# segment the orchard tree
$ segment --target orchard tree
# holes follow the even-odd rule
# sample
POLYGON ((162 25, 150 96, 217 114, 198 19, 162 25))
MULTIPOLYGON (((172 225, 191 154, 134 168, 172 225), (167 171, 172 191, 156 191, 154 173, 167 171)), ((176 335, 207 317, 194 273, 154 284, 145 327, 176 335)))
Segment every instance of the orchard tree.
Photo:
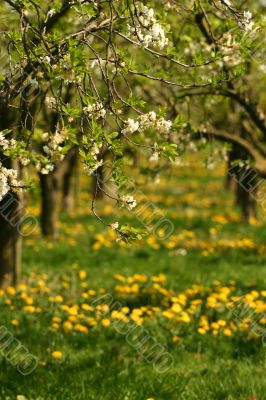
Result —
MULTIPOLYGON (((262 179, 266 178, 266 138, 265 93, 264 86, 266 82, 266 57, 265 24, 266 2, 250 0, 245 2, 245 7, 252 11, 239 12, 230 1, 224 1, 225 9, 218 6, 214 12, 200 1, 198 11, 194 18, 201 36, 201 47, 206 53, 211 52, 218 54, 223 54, 219 64, 211 64, 207 67, 213 70, 214 75, 222 72, 228 79, 227 85, 218 85, 193 91, 185 89, 178 92, 172 91, 172 103, 174 102, 176 113, 182 108, 189 122, 188 131, 194 131, 196 137, 219 140, 230 145, 229 151, 223 153, 229 160, 228 173, 236 183, 236 203, 241 207, 243 218, 248 221, 256 215, 256 202, 265 204, 265 194, 257 192, 262 179), (237 27, 227 19, 227 30, 224 29, 224 21, 228 13, 232 13, 239 22, 237 27)), ((213 168, 218 158, 218 148, 213 145, 213 151, 209 158, 207 165, 213 168)), ((191 35, 189 50, 192 54, 198 50, 191 35)))
MULTIPOLYGON (((195 13, 189 15, 191 23, 182 28, 186 38, 187 46, 183 52, 192 59, 202 57, 206 59, 211 54, 216 56, 217 62, 211 63, 204 67, 204 72, 212 73, 216 80, 223 77, 226 83, 193 90, 185 88, 177 90, 175 86, 169 87, 160 87, 161 101, 167 104, 173 119, 177 116, 185 122, 184 127, 186 131, 186 147, 196 150, 203 147, 205 143, 211 151, 206 162, 207 168, 214 168, 221 157, 228 160, 228 182, 233 182, 236 193, 236 203, 241 207, 243 218, 248 221, 256 215, 256 199, 263 204, 265 199, 257 190, 262 178, 266 177, 265 150, 265 95, 264 88, 266 67, 265 66, 266 53, 265 32, 265 18, 266 6, 265 2, 250 1, 245 1, 245 6, 252 11, 240 11, 229 2, 212 3, 213 7, 206 6, 206 2, 199 2, 195 13), (217 139, 224 144, 224 149, 214 144, 217 139), (195 24, 192 31, 193 19, 195 24), (213 145, 209 146, 210 141, 213 145)), ((158 88, 148 86, 141 88, 148 101, 158 99, 158 88)), ((193 71, 189 69, 188 76, 193 71)))
MULTIPOLYGON (((252 29, 251 14, 237 9, 228 0, 206 1, 186 1, 182 3, 173 0, 165 1, 141 2, 133 0, 33 0, 5 0, 1 2, 1 26, 0 125, 0 161, 0 211, 0 281, 17 283, 18 272, 20 237, 16 221, 20 219, 21 193, 30 184, 23 176, 23 169, 28 166, 34 167, 39 174, 46 176, 53 173, 58 163, 62 162, 73 146, 78 146, 85 174, 96 174, 95 192, 91 207, 93 214, 106 224, 97 214, 95 202, 101 183, 97 173, 104 162, 104 155, 107 150, 112 160, 110 175, 117 188, 117 195, 106 193, 120 206, 132 210, 136 205, 136 199, 128 192, 130 180, 125 172, 128 158, 125 153, 128 146, 146 151, 147 157, 174 160, 183 147, 191 143, 192 137, 188 132, 188 125, 179 115, 173 120, 167 103, 161 95, 161 88, 173 89, 177 94, 182 89, 189 93, 201 90, 222 94, 237 99, 240 95, 229 87, 229 83, 243 73, 237 66, 227 72, 228 40, 240 42, 246 32, 252 29), (224 43, 225 49, 209 44, 210 50, 200 40, 201 32, 197 28, 203 23, 212 39, 224 43), (145 90, 157 92, 152 101, 145 101, 145 90), (216 25, 217 33, 212 30, 209 15, 216 19, 216 12, 219 16, 216 25), (232 27, 236 27, 236 39, 231 32, 232 27)), ((120 239, 128 241, 143 237, 143 230, 115 222, 111 225, 120 239)), ((255 117, 257 124, 261 125, 261 118, 255 109, 241 97, 242 106, 255 117)), ((241 57, 242 47, 235 46, 234 53, 241 57)))

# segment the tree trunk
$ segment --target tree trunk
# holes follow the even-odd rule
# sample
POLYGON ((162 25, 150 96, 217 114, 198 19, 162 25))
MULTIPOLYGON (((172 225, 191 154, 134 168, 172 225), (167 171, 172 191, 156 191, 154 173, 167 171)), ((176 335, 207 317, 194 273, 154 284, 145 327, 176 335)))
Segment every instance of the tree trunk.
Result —
POLYGON ((22 238, 19 230, 20 226, 21 212, 20 198, 17 194, 9 192, 2 200, 0 203, 0 286, 16 285, 18 281, 19 277, 21 258, 21 250, 22 238))
MULTIPOLYGON (((230 192, 234 190, 236 186, 236 182, 235 178, 232 174, 228 173, 226 173, 225 182, 225 190, 230 192)), ((227 167, 227 171, 230 171, 230 168, 233 162, 237 159, 236 152, 236 146, 233 146, 232 149, 227 152, 228 156, 227 167)))
POLYGON ((41 229, 42 235, 46 237, 57 238, 58 234, 58 230, 57 226, 59 218, 59 212, 62 205, 62 191, 63 193, 63 205, 66 200, 66 196, 71 194, 70 193, 71 184, 70 183, 77 160, 78 155, 77 148, 73 147, 62 162, 58 162, 55 166, 54 171, 47 175, 40 174, 39 173, 42 199, 41 204, 41 229))
POLYGON ((243 219, 247 222, 249 222, 253 219, 257 217, 257 203, 256 199, 257 189, 257 185, 258 181, 256 172, 252 169, 241 168, 238 172, 237 175, 236 200, 237 205, 240 206, 241 211, 243 219))
POLYGON ((236 165, 234 167, 234 162, 237 160, 246 160, 247 156, 246 152, 237 145, 233 145, 232 149, 229 154, 229 161, 228 176, 233 180, 234 184, 231 181, 231 190, 235 190, 235 204, 240 207, 242 217, 246 222, 250 222, 251 218, 256 218, 257 214, 257 200, 256 202, 257 186, 258 180, 256 171, 246 165, 242 166, 236 165))
MULTIPOLYGON (((20 234, 19 225, 22 210, 21 197, 17 193, 8 192, 0 202, 0 286, 12 285, 16 285, 18 281, 21 261, 21 252, 22 238, 20 234)), ((16 115, 10 113, 4 96, 0 96, 0 131, 11 128, 16 119, 16 115)), ((0 162, 4 167, 9 169, 14 168, 18 168, 18 164, 0 153, 0 162)))
POLYGON ((73 179, 75 179, 75 175, 73 178, 74 173, 77 168, 78 164, 78 147, 75 146, 70 152, 69 156, 66 157, 66 167, 64 172, 63 183, 63 191, 62 210, 67 213, 72 210, 73 210, 74 203, 73 194, 71 190, 73 186, 72 183, 73 183, 73 179))
POLYGON ((58 223, 58 195, 55 181, 54 172, 47 175, 39 175, 40 179, 41 193, 41 216, 40 218, 42 235, 46 237, 55 238, 58 236, 57 221, 58 223))

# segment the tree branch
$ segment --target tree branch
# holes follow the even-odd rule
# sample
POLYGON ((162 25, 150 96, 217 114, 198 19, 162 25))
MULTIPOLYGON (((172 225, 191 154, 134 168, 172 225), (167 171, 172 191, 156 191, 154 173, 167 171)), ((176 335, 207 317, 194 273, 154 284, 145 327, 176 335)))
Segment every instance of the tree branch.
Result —
POLYGON ((224 139, 230 142, 238 145, 244 149, 250 156, 254 161, 254 167, 262 177, 266 178, 266 160, 264 156, 248 141, 241 137, 230 133, 229 132, 211 127, 210 129, 202 130, 197 132, 198 134, 206 136, 211 136, 215 137, 219 139, 224 139))

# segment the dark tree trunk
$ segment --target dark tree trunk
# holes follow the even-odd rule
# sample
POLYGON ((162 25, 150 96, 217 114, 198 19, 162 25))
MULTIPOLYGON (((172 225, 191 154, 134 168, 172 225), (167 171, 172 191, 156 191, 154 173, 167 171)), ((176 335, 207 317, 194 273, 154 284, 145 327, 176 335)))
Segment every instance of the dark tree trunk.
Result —
POLYGON ((40 179, 41 193, 42 198, 41 207, 41 231, 43 236, 47 237, 56 238, 58 235, 58 228, 57 228, 59 217, 59 212, 62 207, 62 196, 63 198, 63 204, 66 204, 66 196, 69 196, 71 192, 71 180, 78 156, 78 150, 75 146, 68 153, 63 161, 56 164, 54 171, 47 175, 39 175, 40 179))
POLYGON ((256 199, 257 191, 257 185, 258 181, 256 172, 252 169, 241 168, 238 172, 237 175, 236 201, 236 204, 240 207, 243 219, 248 222, 257 217, 257 203, 256 199))
MULTIPOLYGON (((228 191, 234 191, 234 190, 236 187, 236 182, 235 178, 232 174, 228 173, 226 173, 225 182, 225 190, 228 191)), ((230 171, 230 168, 232 164, 237 158, 236 150, 236 146, 233 146, 231 150, 229 151, 228 152, 227 171, 230 171)))
POLYGON ((20 232, 21 206, 19 197, 16 193, 9 192, 2 200, 0 203, 0 286, 12 285, 16 285, 18 281, 19 277, 21 257, 21 250, 22 238, 20 232))
POLYGON ((234 161, 239 160, 245 160, 247 157, 246 153, 241 149, 238 146, 234 145, 231 151, 231 154, 229 158, 231 166, 229 165, 228 174, 233 181, 232 187, 235 192, 235 204, 240 207, 241 213, 243 220, 250 222, 251 218, 256 218, 257 214, 257 202, 256 200, 258 179, 256 171, 246 165, 242 166, 237 165, 233 166, 234 161))
POLYGON ((43 236, 52 238, 56 238, 58 234, 57 226, 58 218, 58 202, 59 200, 57 194, 57 190, 54 173, 47 174, 49 175, 44 175, 40 174, 41 198, 41 215, 40 219, 41 227, 41 231, 43 236))
POLYGON ((73 179, 75 179, 74 172, 76 171, 78 164, 78 147, 75 146, 70 152, 68 156, 66 158, 66 165, 63 180, 63 191, 62 210, 67 213, 68 212, 72 210, 73 210, 73 206, 74 202, 72 190, 73 186, 73 179))
MULTIPOLYGON (((21 259, 21 249, 22 239, 19 228, 20 228, 19 222, 20 222, 22 206, 20 195, 10 192, 0 201, 0 285, 3 286, 12 284, 14 286, 18 282, 21 259)), ((16 114, 11 116, 5 102, 4 97, 0 97, 0 131, 11 128, 16 118, 16 114)), ((18 167, 18 165, 6 156, 0 154, 0 161, 3 166, 9 169, 18 167)))

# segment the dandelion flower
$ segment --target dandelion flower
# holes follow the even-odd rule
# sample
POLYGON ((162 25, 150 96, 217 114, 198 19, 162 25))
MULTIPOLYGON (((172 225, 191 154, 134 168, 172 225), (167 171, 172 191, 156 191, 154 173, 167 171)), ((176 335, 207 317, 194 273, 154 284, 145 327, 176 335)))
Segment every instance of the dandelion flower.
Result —
POLYGON ((57 351, 53 351, 52 354, 51 354, 54 359, 58 359, 56 360, 62 359, 62 355, 63 356, 61 351, 55 350, 57 351))
POLYGON ((102 320, 101 323, 104 327, 106 327, 110 326, 110 320, 109 320, 105 318, 105 319, 102 320))

